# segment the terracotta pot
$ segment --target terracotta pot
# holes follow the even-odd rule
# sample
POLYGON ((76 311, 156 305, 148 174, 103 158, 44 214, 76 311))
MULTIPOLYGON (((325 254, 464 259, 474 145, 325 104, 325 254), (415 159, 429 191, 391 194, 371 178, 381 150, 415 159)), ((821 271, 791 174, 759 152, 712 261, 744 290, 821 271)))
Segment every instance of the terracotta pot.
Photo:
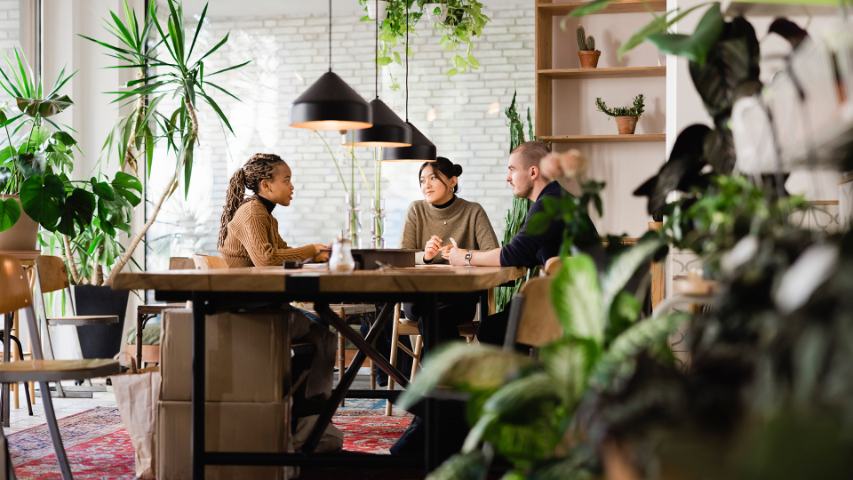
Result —
POLYGON ((591 51, 589 50, 581 50, 583 51, 578 51, 578 55, 580 63, 581 68, 596 68, 601 52, 598 50, 591 51))
MULTIPOLYGON (((18 220, 11 228, 0 233, 0 251, 19 250, 37 250, 37 242, 38 224, 27 215, 21 207, 21 215, 18 220)), ((17 196, 11 195, 0 195, 0 199, 17 198, 17 196)))
POLYGON ((639 117, 635 116, 617 116, 616 121, 619 135, 630 134, 634 134, 637 122, 639 117))

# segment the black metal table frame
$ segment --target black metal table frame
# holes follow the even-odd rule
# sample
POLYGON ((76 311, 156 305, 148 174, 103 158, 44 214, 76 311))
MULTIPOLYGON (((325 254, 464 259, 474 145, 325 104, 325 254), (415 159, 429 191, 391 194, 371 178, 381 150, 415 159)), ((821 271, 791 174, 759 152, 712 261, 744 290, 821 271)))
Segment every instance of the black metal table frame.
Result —
MULTIPOLYGON (((432 399, 428 398, 424 401, 425 450, 423 459, 391 455, 350 453, 346 452, 320 454, 312 453, 338 406, 346 394, 365 358, 369 355, 378 366, 403 387, 407 384, 406 378, 382 355, 375 350, 373 343, 393 312, 387 307, 377 314, 367 336, 363 338, 327 307, 334 303, 383 303, 390 305, 399 302, 422 302, 433 306, 425 314, 424 346, 428 350, 436 344, 438 335, 437 302, 478 295, 481 302, 481 322, 486 313, 487 291, 469 292, 373 292, 365 293, 343 292, 320 292, 315 279, 294 277, 287 279, 286 292, 258 292, 158 291, 154 294, 158 300, 173 301, 193 300, 192 367, 193 380, 191 394, 192 423, 191 438, 193 480, 203 479, 205 465, 330 466, 367 468, 423 467, 427 473, 438 465, 438 445, 444 428, 432 399), (205 320, 207 315, 251 305, 286 305, 294 301, 314 301, 317 312, 360 349, 333 392, 300 453, 209 452, 205 450, 205 401, 196 401, 205 397, 205 320)), ((362 398, 395 398, 398 393, 385 391, 362 392, 354 396, 362 398)))

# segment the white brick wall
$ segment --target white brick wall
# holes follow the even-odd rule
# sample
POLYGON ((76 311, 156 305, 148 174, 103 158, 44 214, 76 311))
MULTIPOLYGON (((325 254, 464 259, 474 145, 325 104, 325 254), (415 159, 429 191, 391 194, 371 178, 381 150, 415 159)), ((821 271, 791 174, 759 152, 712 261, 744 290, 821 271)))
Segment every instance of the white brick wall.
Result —
MULTIPOLYGON (((209 109, 202 108, 202 128, 189 201, 179 194, 169 202, 149 236, 152 249, 148 267, 163 267, 166 256, 214 250, 225 189, 231 173, 254 152, 274 152, 284 157, 293 168, 296 191, 292 206, 275 209, 283 238, 292 245, 331 241, 344 225, 344 192, 321 142, 312 132, 288 127, 291 101, 327 69, 326 17, 304 17, 212 19, 204 45, 210 45, 230 30, 230 41, 221 56, 222 65, 206 65, 206 72, 251 58, 252 63, 238 72, 213 79, 243 99, 239 103, 214 94, 231 121, 236 135, 224 136, 209 109)), ((508 145, 508 130, 503 112, 516 89, 522 110, 534 100, 533 8, 528 0, 520 0, 486 9, 491 21, 476 44, 475 54, 482 64, 480 70, 447 78, 448 54, 440 48, 437 35, 424 25, 411 39, 414 57, 410 59, 410 118, 438 147, 439 153, 462 165, 465 171, 460 179, 460 196, 483 204, 499 236, 503 231, 503 218, 512 196, 503 179, 508 145)), ((355 15, 335 19, 333 34, 333 69, 368 100, 373 97, 373 23, 361 23, 355 15)), ((382 166, 382 194, 387 208, 385 245, 398 246, 406 209, 411 201, 420 198, 417 181, 418 164, 386 164, 382 166)), ((391 91, 390 74, 403 83, 403 68, 393 65, 381 72, 380 95, 399 115, 404 116, 404 90, 391 91)), ((148 200, 155 200, 164 177, 169 177, 168 164, 155 161, 148 200)), ((373 150, 356 151, 368 179, 373 179, 373 150)), ((370 191, 359 181, 358 188, 366 208, 370 191)), ((364 238, 369 236, 369 218, 366 211, 362 222, 364 238)), ((339 143, 338 135, 329 133, 326 138, 336 147, 339 143)), ((348 155, 337 147, 341 161, 348 155)))
MULTIPOLYGON (((8 68, 5 64, 5 59, 8 55, 14 62, 14 54, 13 49, 20 46, 19 24, 20 10, 20 0, 0 0, 0 59, 3 63, 3 69, 8 68)), ((6 92, 0 89, 0 103, 6 104, 10 97, 6 92)))

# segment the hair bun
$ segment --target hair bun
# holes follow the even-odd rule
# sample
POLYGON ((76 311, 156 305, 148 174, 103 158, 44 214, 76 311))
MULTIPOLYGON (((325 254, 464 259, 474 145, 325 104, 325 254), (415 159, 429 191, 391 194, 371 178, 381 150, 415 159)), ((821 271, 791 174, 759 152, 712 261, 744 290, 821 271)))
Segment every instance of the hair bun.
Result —
POLYGON ((453 164, 452 170, 455 177, 456 176, 461 176, 463 169, 461 165, 457 164, 453 164))

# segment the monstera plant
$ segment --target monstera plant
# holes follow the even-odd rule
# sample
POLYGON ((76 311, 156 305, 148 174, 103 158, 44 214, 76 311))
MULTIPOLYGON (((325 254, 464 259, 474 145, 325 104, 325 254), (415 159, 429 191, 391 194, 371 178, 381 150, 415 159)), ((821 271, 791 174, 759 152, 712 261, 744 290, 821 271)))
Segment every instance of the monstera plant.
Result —
POLYGON ((62 87, 73 77, 62 70, 50 90, 45 89, 41 78, 34 76, 26 59, 16 50, 14 61, 7 59, 5 66, 0 67, 0 87, 14 99, 17 111, 0 110, 0 125, 3 129, 0 154, 0 191, 8 197, 0 200, 0 232, 9 229, 25 214, 48 232, 57 232, 67 247, 84 231, 95 226, 115 238, 117 229, 129 231, 130 210, 140 202, 141 184, 134 176, 120 172, 111 179, 101 175, 82 180, 71 179, 77 142, 69 129, 56 121, 57 115, 69 108, 74 102, 66 95, 61 94, 62 87))

